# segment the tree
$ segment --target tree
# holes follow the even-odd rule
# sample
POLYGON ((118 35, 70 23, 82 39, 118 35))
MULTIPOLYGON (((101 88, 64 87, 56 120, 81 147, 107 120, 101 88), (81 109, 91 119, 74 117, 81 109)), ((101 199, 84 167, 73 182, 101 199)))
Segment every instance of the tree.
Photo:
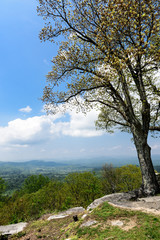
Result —
POLYGON ((103 187, 105 194, 107 194, 119 192, 123 192, 132 191, 139 188, 141 185, 141 173, 140 168, 134 165, 128 165, 117 168, 115 168, 111 165, 105 164, 102 169, 102 179, 103 187))
POLYGON ((116 171, 116 167, 115 169, 110 163, 110 165, 106 164, 102 167, 102 182, 105 194, 116 193, 117 191, 117 186, 119 179, 118 175, 116 171))
POLYGON ((44 88, 43 100, 52 112, 56 111, 56 107, 65 103, 89 108, 96 107, 102 109, 97 124, 108 131, 113 131, 117 127, 132 134, 138 157, 142 174, 142 186, 139 192, 145 195, 153 195, 160 191, 156 178, 151 158, 151 149, 148 143, 148 135, 150 131, 160 131, 160 103, 159 99, 160 93, 160 88, 158 71, 160 59, 160 7, 159 0, 68 0, 39 0, 38 12, 46 21, 45 27, 41 30, 40 39, 54 42, 55 37, 63 36, 57 56, 52 59, 53 67, 47 76, 48 85, 44 88))
POLYGON ((49 181, 49 178, 44 176, 40 174, 41 175, 32 175, 26 178, 22 187, 22 191, 24 191, 24 193, 32 193, 37 191, 49 183, 50 179, 49 181))

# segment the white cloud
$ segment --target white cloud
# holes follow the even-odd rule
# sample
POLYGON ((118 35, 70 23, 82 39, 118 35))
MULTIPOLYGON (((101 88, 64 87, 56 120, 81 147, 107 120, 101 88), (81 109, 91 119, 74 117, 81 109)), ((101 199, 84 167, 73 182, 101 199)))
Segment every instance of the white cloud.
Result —
MULTIPOLYGON (((112 138, 107 136, 107 135, 102 138, 86 139, 92 137, 101 136, 105 134, 105 131, 97 131, 94 124, 99 112, 93 109, 85 115, 81 113, 77 114, 75 110, 72 111, 68 110, 66 114, 59 113, 55 115, 44 115, 31 117, 24 120, 19 118, 9 122, 7 126, 3 127, 0 127, 0 157, 4 162, 4 159, 14 160, 41 159, 52 159, 86 156, 95 156, 123 154, 123 152, 129 155, 132 151, 135 152, 135 148, 127 145, 121 141, 121 143, 117 142, 116 137, 112 134, 112 138)), ((159 142, 152 146, 154 151, 159 151, 159 142)))
POLYGON ((35 143, 41 141, 47 137, 46 135, 49 130, 50 125, 52 122, 51 118, 45 116, 41 116, 39 117, 35 117, 29 118, 25 120, 20 119, 16 119, 12 121, 9 122, 7 127, 0 127, 0 136, 2 136, 0 139, 0 143, 1 145, 5 144, 9 144, 16 145, 14 144, 25 145, 31 143, 35 143))
POLYGON ((68 113, 70 116, 70 122, 59 122, 57 125, 58 128, 60 128, 63 135, 75 137, 90 137, 99 136, 105 133, 103 132, 105 131, 97 131, 95 127, 95 122, 97 119, 99 111, 93 110, 89 112, 86 115, 82 113, 78 113, 77 115, 76 111, 68 111, 68 113))
POLYGON ((19 109, 20 112, 28 113, 32 111, 32 108, 29 106, 27 106, 27 107, 19 109))
POLYGON ((68 111, 67 115, 58 114, 56 115, 45 115, 32 117, 27 119, 23 120, 19 118, 9 122, 7 127, 0 127, 0 145, 12 147, 18 147, 22 146, 26 147, 30 145, 37 144, 44 142, 49 141, 54 138, 65 135, 65 136, 80 137, 88 137, 99 136, 105 133, 104 132, 96 130, 94 122, 97 118, 98 112, 94 110, 85 115, 81 113, 77 113, 74 111, 68 111))

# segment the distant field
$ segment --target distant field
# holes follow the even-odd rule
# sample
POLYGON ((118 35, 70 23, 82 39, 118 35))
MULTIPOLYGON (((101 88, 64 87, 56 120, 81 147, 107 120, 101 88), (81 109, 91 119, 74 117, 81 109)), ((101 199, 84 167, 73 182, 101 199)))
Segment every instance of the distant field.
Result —
POLYGON ((99 171, 99 168, 94 168, 76 165, 72 165, 60 163, 53 162, 37 161, 31 161, 27 162, 19 163, 13 162, 9 162, 11 163, 0 162, 0 177, 2 177, 7 183, 7 185, 6 194, 10 194, 14 191, 20 189, 24 181, 28 176, 41 174, 45 176, 47 176, 51 179, 63 180, 68 173, 76 172, 93 171, 99 171))

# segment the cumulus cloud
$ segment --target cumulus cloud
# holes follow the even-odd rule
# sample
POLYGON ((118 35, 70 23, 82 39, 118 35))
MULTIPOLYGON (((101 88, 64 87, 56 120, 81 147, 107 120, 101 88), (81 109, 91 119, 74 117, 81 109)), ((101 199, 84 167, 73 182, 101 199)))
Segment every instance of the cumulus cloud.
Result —
POLYGON ((27 106, 27 107, 19 109, 20 112, 28 113, 32 111, 32 108, 29 106, 27 106))
POLYGON ((72 111, 68 112, 70 116, 70 122, 66 123, 58 123, 61 128, 62 134, 74 137, 90 137, 99 136, 103 134, 105 132, 101 131, 97 131, 95 128, 95 122, 97 119, 99 111, 93 110, 89 112, 86 115, 82 113, 78 113, 78 114, 74 111, 72 111), (63 124, 63 126, 61 125, 63 124))
POLYGON ((8 144, 14 146, 24 146, 26 147, 31 144, 37 144, 41 142, 51 141, 50 140, 56 137, 62 136, 83 137, 88 137, 99 136, 105 133, 104 132, 96 130, 94 122, 97 118, 98 112, 94 110, 85 115, 81 113, 77 113, 74 111, 68 111, 66 115, 59 114, 55 115, 45 115, 32 117, 27 119, 23 120, 19 118, 9 122, 7 127, 0 127, 0 145, 4 145, 8 144))
POLYGON ((0 138, 0 144, 6 144, 6 143, 14 145, 17 144, 21 145, 25 145, 27 144, 41 141, 47 137, 48 136, 46 136, 50 129, 50 124, 51 126, 52 122, 51 118, 44 116, 36 117, 38 116, 30 118, 29 118, 25 120, 20 119, 16 119, 8 123, 8 126, 4 127, 0 127, 0 136, 4 136, 0 138))

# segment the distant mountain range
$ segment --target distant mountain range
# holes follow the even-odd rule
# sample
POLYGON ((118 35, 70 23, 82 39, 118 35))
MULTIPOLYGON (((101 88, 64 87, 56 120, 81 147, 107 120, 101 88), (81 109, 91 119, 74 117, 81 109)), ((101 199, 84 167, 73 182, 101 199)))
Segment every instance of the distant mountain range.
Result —
MULTIPOLYGON (((46 168, 53 167, 60 167, 72 165, 72 166, 87 167, 102 167, 105 163, 110 164, 111 164, 116 167, 117 167, 129 164, 139 165, 138 159, 135 157, 124 157, 120 156, 118 157, 101 157, 82 159, 60 160, 53 160, 55 161, 49 160, 34 160, 23 162, 0 162, 0 168, 1 166, 6 167, 30 167, 28 168, 35 167, 33 168, 38 167, 46 168)), ((152 158, 154 166, 160 166, 160 155, 153 155, 152 158)))
MULTIPOLYGON (((116 167, 119 167, 125 165, 131 164, 135 165, 139 165, 139 162, 137 157, 133 156, 128 156, 130 157, 125 156, 113 157, 110 156, 106 157, 107 156, 103 157, 90 158, 82 159, 74 159, 63 161, 62 160, 58 162, 60 162, 65 163, 69 165, 77 165, 87 167, 101 167, 105 164, 111 164, 116 167)), ((157 166, 158 165, 160 165, 160 155, 153 155, 152 158, 153 164, 157 166)))
POLYGON ((65 166, 68 164, 62 163, 51 161, 35 160, 30 160, 32 161, 20 162, 0 162, 0 167, 10 167, 8 166, 13 167, 30 167, 28 168, 35 167, 43 167, 41 168, 46 167, 44 168, 49 167, 54 167, 65 166))

